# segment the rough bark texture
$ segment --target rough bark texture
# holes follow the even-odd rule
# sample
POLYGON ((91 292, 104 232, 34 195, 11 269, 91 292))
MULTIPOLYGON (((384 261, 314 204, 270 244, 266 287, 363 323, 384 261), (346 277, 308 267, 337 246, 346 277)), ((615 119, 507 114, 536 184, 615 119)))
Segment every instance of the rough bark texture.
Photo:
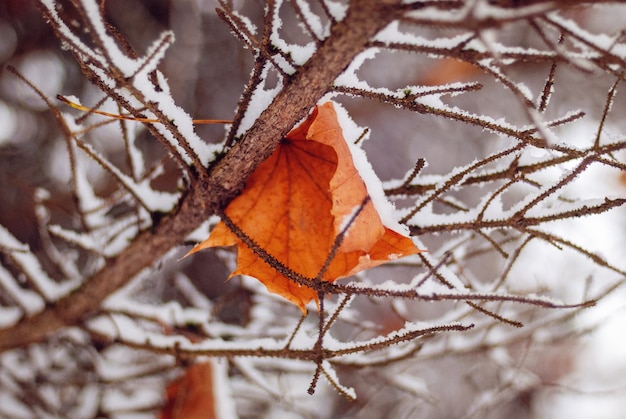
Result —
POLYGON ((334 25, 329 36, 307 63, 290 78, 282 90, 245 135, 208 174, 201 174, 182 199, 176 212, 167 216, 154 228, 140 234, 131 245, 73 293, 46 308, 43 312, 21 321, 13 327, 0 330, 0 351, 26 345, 40 340, 64 327, 79 324, 98 309, 103 300, 126 284, 142 270, 150 267, 173 248, 181 244, 186 236, 199 226, 209 216, 227 204, 243 186, 247 178, 263 160, 269 156, 283 136, 300 120, 304 117, 359 52, 363 51, 370 39, 396 16, 390 12, 389 6, 376 0, 356 0, 351 2, 347 17, 334 25))

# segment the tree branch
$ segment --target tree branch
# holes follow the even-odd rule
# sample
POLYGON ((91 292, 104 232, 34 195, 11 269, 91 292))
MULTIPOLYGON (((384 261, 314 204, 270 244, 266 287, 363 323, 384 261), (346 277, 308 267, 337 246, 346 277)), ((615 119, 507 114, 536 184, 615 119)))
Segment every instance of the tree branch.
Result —
POLYGON ((249 175, 271 154, 281 139, 299 120, 303 119, 320 98, 329 90, 337 76, 341 74, 357 54, 363 50, 374 35, 396 17, 392 4, 373 0, 353 0, 344 20, 334 24, 329 35, 309 61, 287 80, 285 86, 238 143, 233 146, 219 163, 208 173, 202 173, 190 183, 190 188, 180 202, 176 212, 167 216, 154 228, 141 234, 119 255, 110 261, 97 273, 74 292, 46 308, 42 312, 0 331, 0 351, 26 345, 40 340, 66 326, 79 324, 98 309, 103 300, 126 284, 142 270, 150 267, 173 248, 181 244, 186 236, 195 229, 212 214, 221 209, 240 191, 249 175))

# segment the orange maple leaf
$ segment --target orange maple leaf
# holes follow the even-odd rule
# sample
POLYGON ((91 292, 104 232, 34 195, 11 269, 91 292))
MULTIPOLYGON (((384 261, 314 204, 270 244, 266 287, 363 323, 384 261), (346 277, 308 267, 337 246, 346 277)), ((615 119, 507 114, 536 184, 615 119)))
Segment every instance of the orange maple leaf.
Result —
POLYGON ((215 398, 213 390, 213 373, 211 363, 198 363, 188 367, 184 375, 169 384, 166 389, 166 400, 158 419, 209 419, 217 417, 215 406, 215 398))
MULTIPOLYGON (((353 162, 351 152, 344 138, 333 104, 329 102, 315 108, 306 120, 287 135, 269 158, 260 165, 247 181, 242 193, 227 206, 225 213, 240 231, 284 266, 306 278, 316 278, 324 267, 338 235, 355 213, 360 210, 350 225, 334 257, 321 277, 325 281, 332 281, 404 256, 421 252, 410 239, 384 225, 353 162)), ((243 274, 257 278, 272 292, 280 295, 297 305, 305 313, 305 304, 319 297, 314 289, 294 282, 277 271, 224 224, 220 222, 213 230, 208 239, 194 247, 189 254, 205 248, 219 246, 238 246, 238 267, 231 275, 243 274)))

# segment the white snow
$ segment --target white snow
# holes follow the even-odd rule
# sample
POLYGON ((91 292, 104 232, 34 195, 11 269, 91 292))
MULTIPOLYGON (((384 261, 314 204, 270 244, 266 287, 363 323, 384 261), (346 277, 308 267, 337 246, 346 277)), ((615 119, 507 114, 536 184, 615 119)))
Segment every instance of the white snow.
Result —
POLYGON ((13 136, 15 132, 17 124, 16 121, 16 112, 7 106, 6 102, 0 100, 0 146, 11 142, 13 136))
MULTIPOLYGON (((22 310, 20 308, 12 306, 13 307, 0 307, 0 327, 4 328, 9 327, 17 323, 21 318, 23 314, 22 310)), ((4 286, 4 280, 0 279, 2 283, 1 285, 4 286)), ((0 277, 5 274, 0 273, 0 277)))
POLYGON ((374 171, 367 158, 366 154, 360 146, 354 144, 355 140, 361 136, 364 130, 356 125, 347 112, 339 103, 333 103, 342 131, 350 150, 354 164, 359 174, 365 183, 368 193, 372 200, 372 202, 379 215, 384 226, 401 234, 408 235, 408 230, 406 226, 398 222, 399 218, 394 206, 385 196, 382 183, 374 171))
MULTIPOLYGON (((282 19, 278 12, 283 4, 282 0, 278 0, 272 5, 274 9, 272 27, 272 31, 270 34, 270 41, 272 45, 284 53, 289 55, 296 65, 302 65, 312 56, 316 49, 316 45, 313 41, 305 45, 290 44, 279 34, 279 30, 282 26, 282 19)), ((297 70, 290 64, 282 59, 276 62, 280 65, 282 71, 288 74, 292 74, 297 70)), ((312 19, 315 26, 319 31, 320 23, 318 18, 316 23, 315 19, 312 19)), ((306 14, 305 17, 311 18, 310 10, 307 16, 306 14)), ((280 55, 276 55, 274 58, 280 57, 280 55)), ((308 6, 306 8, 308 11, 308 6)))
MULTIPOLYGON (((368 85, 366 81, 360 79, 356 73, 362 66, 365 61, 374 59, 380 50, 377 48, 369 48, 357 54, 346 70, 336 78, 334 84, 338 86, 344 86, 357 88, 367 90, 372 90, 372 88, 368 85)), ((381 88, 376 90, 382 93, 393 95, 391 90, 381 88)))
MULTIPOLYGON (((267 108, 274 98, 282 88, 282 80, 280 80, 280 75, 278 75, 280 81, 272 88, 267 88, 264 82, 259 83, 253 94, 248 107, 239 127, 236 135, 239 136, 243 135, 254 123, 265 109, 267 108)), ((270 64, 266 64, 262 70, 261 78, 265 81, 272 68, 270 64)))
POLYGON ((309 2, 302 0, 296 0, 296 2, 300 8, 309 27, 312 31, 314 36, 318 39, 323 39, 328 36, 330 28, 329 24, 323 25, 319 16, 311 11, 309 2))
POLYGON ((22 418, 28 418, 32 417, 32 411, 26 407, 26 405, 16 397, 9 393, 4 391, 0 393, 0 414, 5 417, 9 417, 17 419, 22 418))
POLYGON ((626 44, 615 42, 622 38, 622 33, 617 33, 612 36, 603 33, 601 34, 592 34, 579 26, 574 20, 565 18, 557 13, 551 13, 548 15, 550 20, 564 27, 576 35, 576 36, 585 41, 584 43, 573 37, 568 38, 576 43, 581 49, 589 51, 600 57, 598 50, 610 50, 611 54, 613 54, 623 58, 626 57, 626 44), (591 48, 585 43, 590 43, 593 48, 591 48))
POLYGON ((333 385, 337 387, 343 394, 351 400, 356 400, 357 396, 356 392, 353 388, 342 385, 331 363, 327 361, 322 361, 322 369, 324 373, 324 377, 333 385))
MULTIPOLYGON (((33 314, 43 310, 45 303, 41 296, 30 290, 19 287, 15 280, 10 273, 1 266, 0 267, 0 284, 4 289, 16 302, 23 311, 28 314, 33 314)), ((5 319, 8 323, 12 323, 20 318, 16 316, 22 313, 18 308, 3 308, 3 310, 7 310, 5 313, 10 316, 5 319)))
POLYGON ((151 184, 152 178, 147 178, 137 183, 130 177, 124 173, 115 165, 110 162, 89 144, 84 142, 76 142, 82 151, 88 153, 87 157, 94 159, 110 172, 123 184, 125 188, 132 192, 134 196, 140 199, 143 205, 149 210, 153 212, 155 211, 166 212, 170 211, 179 199, 179 194, 168 193, 152 189, 151 184))
POLYGON ((127 388, 112 388, 103 394, 101 402, 102 410, 109 412, 115 417, 119 417, 115 412, 134 411, 139 412, 144 409, 150 409, 161 404, 162 396, 154 386, 135 386, 127 388))
POLYGON ((19 288, 13 278, 4 269, 0 269, 0 280, 19 301, 24 304, 23 308, 30 314, 39 311, 43 309, 44 301, 49 302, 55 301, 68 293, 80 285, 80 280, 67 280, 58 282, 49 277, 47 273, 42 268, 38 258, 34 254, 29 251, 23 250, 24 244, 20 242, 6 229, 0 225, 0 242, 9 249, 13 249, 11 252, 11 256, 15 263, 23 272, 32 283, 35 289, 42 294, 39 298, 33 291, 19 288))
MULTIPOLYGON (((58 16, 53 1, 46 0, 43 3, 55 20, 63 34, 82 50, 86 56, 83 61, 94 71, 105 85, 114 88, 116 83, 107 76, 100 68, 106 68, 111 65, 118 69, 125 77, 132 78, 133 86, 139 90, 147 102, 155 103, 161 112, 165 114, 168 120, 172 121, 182 136, 181 140, 187 144, 191 151, 205 165, 213 155, 217 148, 201 140, 195 133, 191 117, 181 108, 175 104, 167 86, 165 79, 161 74, 158 78, 160 85, 157 89, 148 78, 148 73, 154 70, 164 55, 167 48, 174 40, 173 32, 165 31, 156 39, 143 57, 133 58, 126 55, 117 45, 115 39, 108 34, 99 12, 99 4, 94 0, 86 0, 82 2, 98 36, 104 44, 106 50, 100 55, 92 51, 77 38, 58 16), (91 60, 96 63, 90 65, 91 60)), ((192 157, 166 127, 160 124, 154 124, 155 129, 159 131, 190 165, 192 157)), ((136 103, 136 99, 128 92, 122 89, 117 89, 129 103, 136 103)))
MULTIPOLYGON (((159 348, 220 354, 229 350, 282 350, 288 342, 288 333, 297 319, 275 313, 277 297, 256 294, 248 327, 222 324, 209 317, 213 302, 200 293, 184 274, 175 275, 175 284, 193 308, 174 302, 155 304, 135 299, 136 288, 152 271, 145 270, 127 287, 107 299, 102 308, 111 312, 89 320, 87 328, 124 343, 149 344, 159 348), (168 335, 161 326, 182 326, 198 325, 213 338, 194 343, 180 335, 168 335)), ((516 299, 519 291, 531 302, 559 305, 562 301, 528 291, 557 288, 555 294, 570 302, 601 294, 624 279, 622 274, 599 266, 566 246, 556 247, 534 238, 522 251, 506 285, 491 293, 492 282, 474 284, 467 290, 464 273, 444 265, 437 269, 453 290, 433 277, 415 276, 408 285, 389 280, 374 283, 362 275, 362 281, 349 284, 355 288, 400 292, 419 291, 418 298, 453 300, 478 297, 516 299), (594 285, 584 289, 584 278, 595 279, 594 285)), ((416 203, 423 208, 411 219, 422 227, 471 222, 481 215, 483 221, 503 219, 523 209, 526 217, 544 217, 604 203, 604 196, 625 196, 614 171, 595 164, 567 188, 531 206, 532 201, 550 190, 551 185, 569 174, 579 160, 529 176, 544 187, 519 186, 520 199, 505 210, 501 194, 492 199, 488 191, 473 207, 454 197, 446 198, 468 210, 447 214, 436 213, 431 198, 447 188, 450 177, 458 176, 457 184, 470 175, 494 173, 519 156, 519 164, 548 161, 555 153, 530 147, 499 160, 498 167, 483 167, 477 159, 442 175, 420 175, 417 182, 437 185, 416 203), (560 200, 562 194, 575 201, 560 200)), ((72 141, 71 152, 77 155, 74 171, 78 203, 90 232, 80 233, 60 225, 49 226, 49 233, 83 248, 110 257, 122 251, 139 229, 147 226, 149 215, 142 209, 137 217, 118 218, 114 223, 108 214, 110 206, 95 194, 90 169, 94 158, 152 211, 169 211, 179 196, 153 190, 132 130, 129 140, 132 175, 119 171, 96 146, 72 141)), ((624 291, 618 289, 597 309, 581 313, 571 322, 584 326, 595 322, 598 330, 583 350, 572 374, 565 382, 592 394, 556 398, 538 414, 550 418, 566 412, 566 417, 618 417, 626 405, 622 400, 626 363, 621 360, 626 344, 621 332, 624 319, 624 291)), ((164 75, 158 73, 161 92, 148 80, 147 73, 156 68, 173 39, 171 33, 163 32, 142 58, 128 58, 107 34, 95 0, 83 0, 98 35, 105 43, 105 51, 92 52, 59 21, 63 34, 81 47, 84 61, 106 66, 109 59, 127 76, 133 76, 133 85, 173 121, 194 154, 205 164, 216 149, 196 136, 190 116, 172 101, 164 75)), ((15 323, 24 315, 42 311, 47 300, 53 301, 80 284, 75 281, 56 282, 48 276, 31 250, 0 226, 1 248, 26 274, 17 278, 0 265, 0 286, 17 307, 0 307, 0 322, 4 326, 15 323), (22 286, 26 276, 40 293, 22 286)), ((624 211, 620 210, 599 216, 548 223, 541 228, 589 248, 621 269, 626 269, 623 254, 624 211)), ((301 394, 314 367, 313 363, 280 359, 237 358, 229 360, 261 395, 291 400, 301 394), (280 370, 277 380, 267 371, 280 370)), ((439 95, 422 86, 409 86, 396 90, 371 87, 357 75, 367 60, 375 59, 380 49, 372 48, 362 53, 336 81, 337 85, 358 88, 400 99, 409 89, 421 106, 517 131, 521 129, 507 122, 446 105, 439 95)), ((338 103, 334 106, 356 166, 385 225, 405 235, 408 230, 397 222, 399 213, 383 194, 383 187, 359 145, 352 144, 363 132, 338 103)), ((325 349, 336 351, 377 344, 410 333, 445 325, 469 326, 472 309, 461 304, 430 322, 406 322, 401 329, 361 341, 339 339, 329 332, 324 338, 325 349)), ((455 22, 471 16, 479 21, 525 15, 541 11, 547 4, 507 9, 476 0, 457 13, 429 7, 410 13, 417 18, 434 17, 441 22, 455 22)), ((462 353, 480 344, 504 344, 518 334, 487 324, 484 334, 447 334, 448 340, 432 339, 418 356, 422 358, 440 356, 443 350, 462 353)), ((581 68, 600 55, 593 49, 612 47, 612 53, 626 57, 626 47, 614 36, 590 34, 573 21, 551 13, 549 18, 593 45, 567 37, 578 46, 580 53, 562 51, 568 59, 579 60, 581 68)), ((430 40, 402 30, 395 22, 379 33, 374 39, 388 45, 402 43, 444 50, 455 48, 473 35, 468 33, 430 40)), ((151 407, 163 396, 152 387, 137 387, 125 392, 109 391, 102 397, 105 413, 142 405, 151 407)), ((229 377, 226 361, 211 360, 220 417, 237 417, 233 399, 239 395, 233 387, 241 377, 229 377)), ((583 151, 594 134, 592 129, 549 129, 541 114, 529 111, 530 124, 543 128, 541 132, 553 145, 567 139, 570 150, 583 151)), ((247 130, 279 92, 283 82, 279 74, 276 87, 261 83, 255 92, 237 135, 247 130)), ((552 54, 530 48, 509 47, 499 43, 494 33, 483 33, 463 48, 498 55, 519 53, 542 55, 552 54)), ((342 357, 339 361, 368 363, 407 356, 421 344, 420 339, 372 354, 360 353, 342 357)), ((461 246, 471 235, 466 232, 453 237, 435 251, 406 259, 407 263, 420 264, 420 256, 431 266, 438 266, 445 251, 450 250, 461 258, 468 249, 461 246)), ((147 371, 152 365, 117 364, 96 357, 100 379, 119 380, 147 371)), ((293 45, 279 37, 280 21, 276 19, 271 42, 290 55, 296 65, 304 63, 314 52, 315 44, 293 45)), ((396 385, 421 397, 430 394, 426 381, 406 373, 388 377, 396 385)), ((290 349, 312 349, 316 343, 316 324, 307 319, 290 344, 290 349)), ((30 414, 28 407, 5 391, 0 393, 0 416, 17 417, 30 414)), ((33 380, 34 370, 16 368, 20 360, 5 356, 0 377, 3 386, 12 390, 18 386, 6 378, 9 368, 18 377, 33 380)), ((327 36, 329 30, 304 0, 296 0, 317 37, 327 36)), ((519 370, 507 368, 511 360, 504 351, 495 351, 491 359, 505 368, 499 378, 514 384, 519 370)), ((43 368, 50 357, 43 347, 33 346, 27 350, 34 368, 43 368)), ((356 397, 354 389, 342 386, 330 361, 323 361, 322 368, 328 379, 351 397, 356 397)), ((340 321, 357 324, 364 330, 375 326, 358 317, 358 310, 343 308, 340 321)), ((325 1, 334 18, 344 19, 348 3, 325 1)), ((154 125, 182 155, 186 155, 177 139, 164 126, 154 125)), ((210 219, 188 238, 203 240, 216 219, 210 219)), ((562 313, 555 309, 535 322, 532 327, 547 325, 562 313)), ((409 301, 394 301, 398 314, 408 317, 412 314, 409 301)), ((512 57, 498 62, 486 60, 482 63, 504 78, 497 65, 514 63, 512 57)), ((526 84, 512 82, 522 99, 534 100, 526 84)), ((476 405, 487 405, 498 395, 485 391, 476 397, 476 405)), ((98 404, 97 389, 87 391, 85 406, 98 404)), ((241 282, 248 290, 261 290, 264 286, 245 277, 241 282)), ((278 55, 276 61, 283 72, 292 73, 295 69, 278 55)), ((58 405, 49 388, 42 390, 42 397, 52 405, 58 405)), ((518 388, 535 384, 530 376, 519 376, 518 388)), ((53 0, 41 0, 55 19, 53 0)), ((252 33, 257 30, 245 16, 239 16, 252 33)), ((269 64, 263 70, 264 81, 274 69, 269 64)), ((106 85, 114 82, 94 68, 106 85)), ((325 308, 331 313, 338 305, 330 301, 325 308)), ((138 105, 129 92, 121 91, 125 98, 138 105)), ((38 216, 47 221, 48 214, 39 207, 38 216)), ((283 406, 273 407, 275 413, 288 412, 283 406)), ((129 352, 125 349, 113 355, 124 356, 129 352)), ((68 124, 74 132, 83 128, 68 124)), ((499 314, 507 315, 506 303, 499 314)), ((82 416, 90 416, 86 406, 82 416)), ((323 406, 313 412, 325 412, 323 406)))
POLYGON ((229 377, 228 368, 229 366, 227 361, 223 359, 210 359, 211 365, 214 398, 216 405, 215 407, 216 417, 222 419, 236 419, 238 418, 234 396, 229 377))
POLYGON ((374 38, 374 40, 387 44, 403 44, 418 45, 426 47, 445 49, 449 50, 454 48, 458 45, 467 41, 474 34, 465 34, 459 35, 449 38, 438 37, 437 39, 431 40, 400 30, 400 25, 398 21, 394 21, 378 32, 374 38))
POLYGON ((342 2, 336 1, 327 0, 325 3, 331 15, 335 20, 340 21, 344 19, 348 9, 348 5, 342 2))

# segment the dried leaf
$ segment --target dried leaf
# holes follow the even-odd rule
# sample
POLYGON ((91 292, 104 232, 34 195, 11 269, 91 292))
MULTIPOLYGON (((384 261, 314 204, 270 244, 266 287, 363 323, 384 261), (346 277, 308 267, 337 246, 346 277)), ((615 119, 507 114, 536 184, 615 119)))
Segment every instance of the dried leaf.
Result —
MULTIPOLYGON (((263 249, 290 269, 308 278, 316 278, 324 265, 336 238, 347 220, 366 202, 358 216, 349 228, 322 280, 332 281, 419 251, 410 239, 384 226, 371 200, 366 200, 368 193, 365 185, 354 164, 350 150, 343 136, 333 104, 329 102, 316 108, 306 121, 289 133, 270 157, 262 163, 248 180, 242 193, 230 203, 225 212, 238 228, 263 249)), ((283 296, 306 312, 305 305, 312 299, 317 299, 317 292, 312 288, 299 285, 279 273, 242 241, 223 223, 219 223, 214 229, 208 239, 196 246, 190 253, 214 246, 238 246, 238 267, 231 275, 243 274, 257 278, 272 292, 283 296)))
POLYGON ((212 365, 209 363, 200 363, 189 366, 184 375, 169 384, 166 389, 166 402, 162 409, 159 419, 207 419, 216 418, 214 394, 213 389, 213 378, 212 365))
POLYGON ((480 74, 480 71, 470 63, 462 61, 456 59, 446 58, 437 61, 428 72, 429 73, 419 80, 419 84, 434 86, 457 82, 467 81, 475 77, 480 74))

